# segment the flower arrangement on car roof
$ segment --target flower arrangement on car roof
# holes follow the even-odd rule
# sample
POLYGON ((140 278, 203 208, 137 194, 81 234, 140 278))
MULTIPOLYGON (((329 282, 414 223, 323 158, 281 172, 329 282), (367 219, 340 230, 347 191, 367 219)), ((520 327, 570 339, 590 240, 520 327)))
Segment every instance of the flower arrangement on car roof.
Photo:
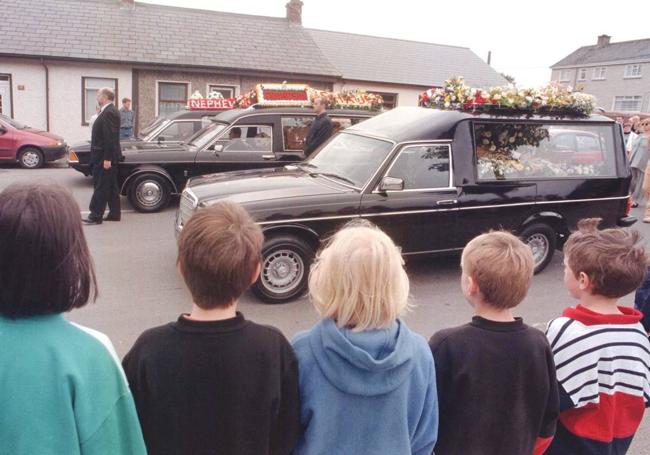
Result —
POLYGON ((595 108, 595 97, 579 92, 574 92, 569 88, 556 83, 552 83, 540 88, 493 87, 487 89, 473 88, 466 85, 462 76, 446 80, 443 87, 430 89, 422 93, 419 98, 419 106, 440 109, 470 111, 489 114, 522 115, 577 116, 589 116, 595 108))

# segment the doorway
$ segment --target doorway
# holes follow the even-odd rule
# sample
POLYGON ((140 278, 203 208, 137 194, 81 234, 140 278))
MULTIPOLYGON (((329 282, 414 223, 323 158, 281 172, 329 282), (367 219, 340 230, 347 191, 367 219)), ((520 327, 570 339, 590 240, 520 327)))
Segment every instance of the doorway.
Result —
POLYGON ((7 115, 5 116, 13 117, 12 101, 11 80, 11 76, 6 74, 0 74, 0 114, 7 115))

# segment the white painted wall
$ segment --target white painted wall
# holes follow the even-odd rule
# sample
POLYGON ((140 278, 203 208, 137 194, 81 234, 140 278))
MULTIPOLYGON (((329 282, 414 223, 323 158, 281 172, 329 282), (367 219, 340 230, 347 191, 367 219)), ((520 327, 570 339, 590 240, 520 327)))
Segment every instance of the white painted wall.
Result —
MULTIPOLYGON (((118 98, 132 97, 132 70, 130 66, 123 65, 46 61, 49 71, 50 105, 50 131, 63 137, 70 144, 90 139, 90 127, 82 125, 82 77, 118 78, 118 98)), ((12 80, 14 118, 36 128, 46 129, 45 69, 38 59, 11 59, 0 57, 0 73, 10 73, 12 80), (18 85, 23 85, 25 90, 19 92, 18 85)), ((120 107, 120 101, 116 100, 116 105, 120 107)))
POLYGON ((13 108, 14 118, 21 122, 33 127, 42 129, 46 129, 45 90, 45 72, 38 60, 8 59, 10 58, 0 57, 0 73, 11 75, 13 102, 13 108), (18 90, 18 86, 23 86, 25 90, 18 90))
POLYGON ((334 83, 334 91, 349 90, 360 90, 393 93, 397 93, 398 97, 397 102, 398 106, 418 106, 418 97, 426 88, 414 88, 405 86, 385 84, 382 84, 359 82, 346 81, 342 83, 334 83))

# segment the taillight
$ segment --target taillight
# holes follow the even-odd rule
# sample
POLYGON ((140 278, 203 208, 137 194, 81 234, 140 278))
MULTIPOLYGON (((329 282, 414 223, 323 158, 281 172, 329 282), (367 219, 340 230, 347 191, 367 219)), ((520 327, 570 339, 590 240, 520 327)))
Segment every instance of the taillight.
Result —
POLYGON ((75 151, 74 150, 70 150, 69 152, 68 161, 71 162, 78 163, 79 161, 79 159, 75 151))
POLYGON ((625 216, 629 216, 630 213, 633 205, 632 197, 630 195, 627 199, 626 209, 625 212, 625 216))

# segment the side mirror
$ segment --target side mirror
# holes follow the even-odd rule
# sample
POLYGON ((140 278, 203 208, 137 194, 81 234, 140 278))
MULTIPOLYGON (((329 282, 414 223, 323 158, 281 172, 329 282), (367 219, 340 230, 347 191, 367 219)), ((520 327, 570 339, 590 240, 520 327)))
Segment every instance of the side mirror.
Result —
POLYGON ((390 191, 402 191, 404 188, 404 183, 403 179, 391 177, 389 176, 385 176, 380 183, 379 190, 383 192, 390 191))

